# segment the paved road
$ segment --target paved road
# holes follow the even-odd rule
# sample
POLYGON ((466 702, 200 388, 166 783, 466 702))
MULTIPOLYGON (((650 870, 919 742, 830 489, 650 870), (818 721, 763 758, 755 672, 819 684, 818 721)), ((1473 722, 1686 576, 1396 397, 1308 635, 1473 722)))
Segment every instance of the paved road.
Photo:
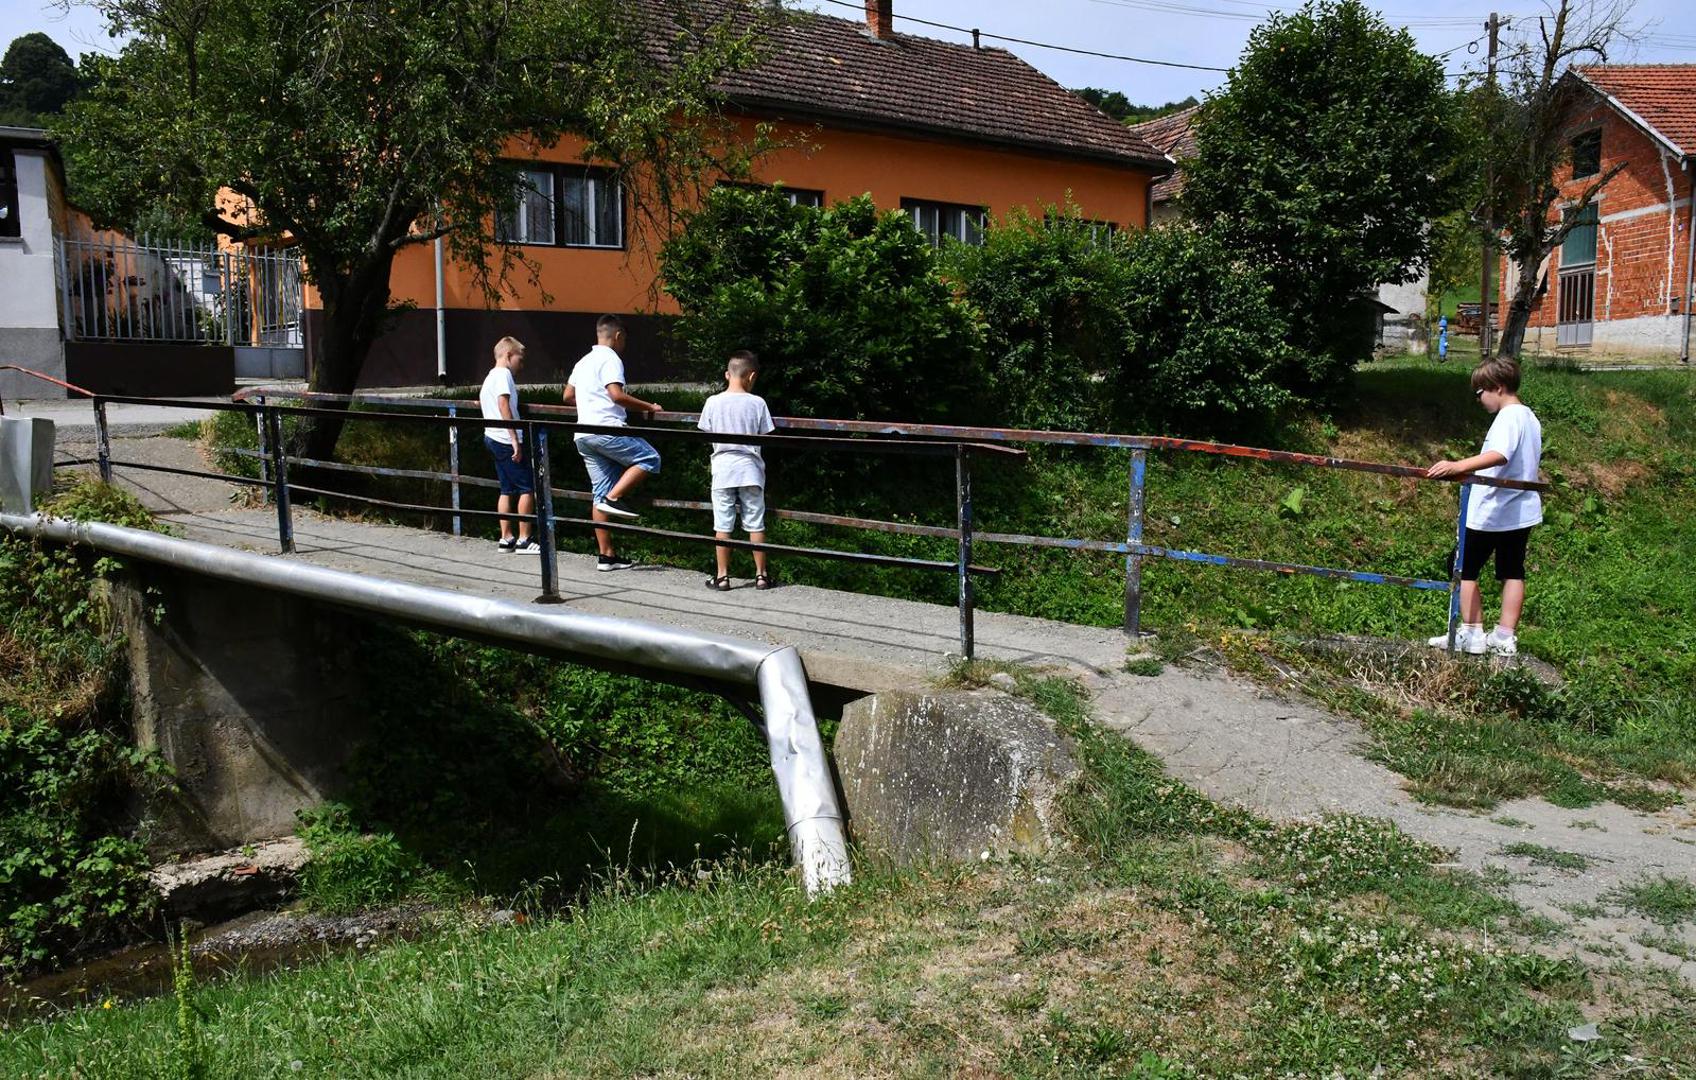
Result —
MULTIPOLYGON (((1098 719, 1160 757, 1171 774, 1219 801, 1243 804, 1276 819, 1346 812, 1390 819, 1411 835, 1454 850, 1456 863, 1472 870, 1506 869, 1512 899, 1570 929, 1570 942, 1593 961, 1624 955, 1664 965, 1696 983, 1696 964, 1634 940, 1657 929, 1638 918, 1592 910, 1619 886, 1651 874, 1690 877, 1696 862, 1696 814, 1687 804, 1649 815, 1609 804, 1571 811, 1531 798, 1476 814, 1424 806, 1407 794, 1400 776, 1369 760, 1361 727, 1303 698, 1281 695, 1225 673, 1169 667, 1155 678, 1124 673, 1125 642, 1117 631, 979 612, 977 641, 980 657, 1068 668, 1090 687, 1098 719), (1521 841, 1587 856, 1592 864, 1580 873, 1535 864, 1502 850, 1521 841)), ((761 592, 746 587, 719 594, 703 588, 703 575, 656 566, 599 574, 588 556, 560 555, 561 592, 570 608, 794 644, 815 681, 872 691, 925 685, 946 670, 958 648, 954 608, 796 586, 761 592)), ((461 591, 529 601, 539 592, 536 558, 498 553, 492 544, 418 530, 322 516, 303 510, 296 513, 297 558, 313 563, 461 591)), ((277 550, 274 511, 231 506, 239 494, 223 483, 132 471, 120 478, 191 538, 269 553, 277 550)), ((118 440, 113 456, 185 467, 202 467, 193 443, 154 438, 118 440)), ((1680 933, 1688 951, 1696 954, 1696 926, 1680 933)))

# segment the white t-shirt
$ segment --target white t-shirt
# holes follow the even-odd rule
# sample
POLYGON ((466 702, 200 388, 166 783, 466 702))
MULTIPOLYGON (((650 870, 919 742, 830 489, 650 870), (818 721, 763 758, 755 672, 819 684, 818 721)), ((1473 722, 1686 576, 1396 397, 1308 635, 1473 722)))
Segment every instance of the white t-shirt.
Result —
MULTIPOLYGON (((498 402, 502 395, 508 396, 511 413, 515 419, 519 413, 519 398, 515 380, 510 369, 496 364, 483 381, 479 395, 482 416, 486 420, 503 421, 498 402)), ((511 428, 489 426, 484 429, 485 436, 497 442, 510 445, 512 441, 511 428)))
MULTIPOLYGON (((1541 427, 1532 410, 1521 403, 1505 405, 1497 414, 1484 441, 1482 452, 1499 452, 1507 458, 1505 464, 1478 470, 1477 476, 1533 482, 1537 480, 1542 448, 1541 427)), ((1475 530, 1489 532, 1507 532, 1542 523, 1541 500, 1539 492, 1474 484, 1470 489, 1467 526, 1475 530)))
POLYGON ((621 357, 611 347, 596 345, 574 365, 568 383, 576 389, 575 401, 578 419, 581 423, 603 426, 626 426, 627 411, 613 402, 606 388, 608 384, 625 384, 625 372, 621 357))
MULTIPOLYGON (((758 435, 774 431, 774 425, 766 402, 759 396, 743 392, 723 392, 709 397, 703 406, 698 426, 702 430, 716 433, 758 435)), ((763 488, 765 484, 765 468, 760 448, 751 444, 713 443, 711 466, 713 489, 753 486, 763 488)))

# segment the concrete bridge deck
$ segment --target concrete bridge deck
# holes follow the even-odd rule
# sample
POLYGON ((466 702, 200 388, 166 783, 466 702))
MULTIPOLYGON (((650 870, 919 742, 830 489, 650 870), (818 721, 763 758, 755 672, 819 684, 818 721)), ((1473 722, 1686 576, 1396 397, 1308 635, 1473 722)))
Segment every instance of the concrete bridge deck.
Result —
MULTIPOLYGON (((813 682, 864 693, 918 687, 944 674, 959 652, 957 611, 953 607, 785 584, 762 592, 743 581, 726 593, 704 588, 707 573, 646 564, 615 572, 598 572, 594 557, 561 552, 558 557, 560 596, 570 610, 635 619, 796 646, 813 682)), ((529 601, 539 593, 538 557, 498 552, 493 542, 398 526, 334 518, 296 507, 294 515, 296 558, 319 565, 477 595, 529 601)), ((976 645, 979 658, 1066 667, 1084 674, 1105 674, 1123 667, 1127 643, 1122 632, 979 611, 976 616, 976 645)), ((275 510, 262 509, 175 514, 167 518, 186 538, 267 553, 278 551, 275 510)))

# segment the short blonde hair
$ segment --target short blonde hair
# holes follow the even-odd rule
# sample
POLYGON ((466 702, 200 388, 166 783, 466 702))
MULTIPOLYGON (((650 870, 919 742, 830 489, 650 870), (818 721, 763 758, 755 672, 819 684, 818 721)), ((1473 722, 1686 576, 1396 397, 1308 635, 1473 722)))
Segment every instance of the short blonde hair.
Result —
POLYGON ((497 361, 506 355, 516 355, 522 358, 526 351, 524 344, 516 338, 511 336, 505 336, 495 343, 493 353, 497 361))

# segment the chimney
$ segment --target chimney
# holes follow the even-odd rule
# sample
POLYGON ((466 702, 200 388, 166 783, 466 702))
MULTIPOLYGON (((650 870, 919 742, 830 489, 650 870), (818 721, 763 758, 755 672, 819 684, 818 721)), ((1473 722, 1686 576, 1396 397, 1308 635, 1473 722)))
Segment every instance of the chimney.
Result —
POLYGON ((866 19, 869 30, 874 37, 886 39, 894 35, 892 7, 893 0, 866 0, 866 19))

